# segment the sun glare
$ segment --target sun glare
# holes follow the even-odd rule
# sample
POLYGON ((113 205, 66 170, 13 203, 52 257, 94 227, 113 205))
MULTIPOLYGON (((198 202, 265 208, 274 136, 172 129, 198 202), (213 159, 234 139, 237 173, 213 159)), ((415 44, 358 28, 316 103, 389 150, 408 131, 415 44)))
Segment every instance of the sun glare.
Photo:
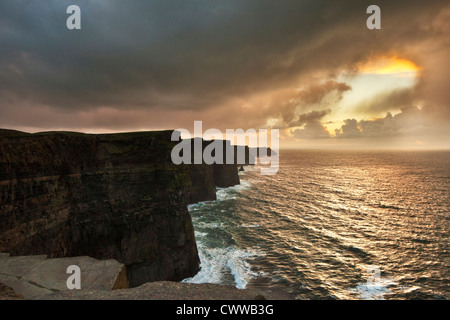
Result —
POLYGON ((421 68, 411 61, 406 59, 402 59, 394 56, 395 57, 382 57, 372 60, 360 65, 358 69, 360 73, 366 74, 389 75, 415 75, 421 68))

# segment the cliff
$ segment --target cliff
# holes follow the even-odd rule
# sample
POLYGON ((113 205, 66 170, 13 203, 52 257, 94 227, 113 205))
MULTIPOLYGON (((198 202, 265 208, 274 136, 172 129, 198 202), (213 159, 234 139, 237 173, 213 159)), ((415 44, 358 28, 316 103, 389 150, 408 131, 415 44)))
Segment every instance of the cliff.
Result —
POLYGON ((229 169, 204 165, 194 166, 183 165, 177 166, 172 163, 170 157, 171 150, 175 143, 170 141, 172 131, 96 135, 62 132, 30 134, 7 130, 0 130, 0 252, 8 252, 14 255, 34 255, 45 254, 52 258, 61 257, 88 256, 98 259, 114 259, 126 265, 128 279, 132 287, 149 281, 162 280, 177 281, 195 275, 199 268, 199 261, 191 218, 187 209, 187 202, 207 200, 215 196, 216 181, 222 179, 221 184, 232 185, 237 181, 229 169))
POLYGON ((240 184, 237 166, 229 164, 215 164, 211 165, 201 164, 197 165, 193 164, 190 165, 188 170, 191 182, 186 189, 185 193, 187 194, 189 204, 205 201, 209 201, 216 200, 216 187, 224 188, 240 184))
POLYGON ((238 172, 236 164, 226 164, 226 152, 229 152, 231 142, 223 140, 223 155, 222 164, 216 164, 208 165, 204 163, 200 164, 194 164, 194 159, 195 149, 194 144, 195 140, 200 140, 201 150, 202 153, 208 145, 212 144, 212 141, 199 138, 195 138, 193 139, 186 139, 191 148, 191 163, 188 168, 191 183, 186 190, 189 203, 196 203, 201 201, 216 200, 216 187, 224 188, 240 184, 238 172))

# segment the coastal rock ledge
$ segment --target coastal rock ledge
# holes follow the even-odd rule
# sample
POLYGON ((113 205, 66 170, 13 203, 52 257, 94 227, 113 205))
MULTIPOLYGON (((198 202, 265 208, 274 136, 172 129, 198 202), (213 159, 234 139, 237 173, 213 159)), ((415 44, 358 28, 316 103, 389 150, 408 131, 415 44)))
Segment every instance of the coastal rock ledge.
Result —
POLYGON ((31 134, 8 130, 0 130, 0 252, 9 253, 13 256, 36 255, 45 255, 51 258, 86 256, 101 260, 114 259, 126 266, 127 278, 131 288, 148 282, 161 280, 178 281, 195 275, 199 269, 199 260, 191 217, 186 206, 193 201, 215 200, 216 180, 220 179, 221 186, 230 186, 239 183, 237 167, 231 165, 220 167, 201 165, 194 166, 173 164, 170 157, 172 148, 177 142, 171 142, 172 131, 123 133, 119 134, 87 134, 64 132, 54 132, 31 134))
POLYGON ((128 284, 125 266, 113 259, 105 260, 98 260, 88 257, 77 257, 48 259, 45 255, 37 256, 19 256, 11 257, 7 254, 0 254, 0 281, 4 292, 0 294, 0 301, 2 298, 9 299, 38 299, 56 292, 68 290, 67 285, 67 280, 70 274, 67 274, 67 267, 74 265, 79 266, 81 270, 80 283, 83 290, 103 291, 109 291, 119 289, 128 289, 128 284))
POLYGON ((138 287, 129 289, 108 291, 94 290, 84 290, 60 291, 38 298, 41 300, 192 300, 196 301, 215 300, 294 300, 293 295, 283 290, 271 289, 266 289, 262 291, 254 289, 238 289, 234 287, 215 284, 197 284, 176 282, 159 281, 144 284, 138 287))

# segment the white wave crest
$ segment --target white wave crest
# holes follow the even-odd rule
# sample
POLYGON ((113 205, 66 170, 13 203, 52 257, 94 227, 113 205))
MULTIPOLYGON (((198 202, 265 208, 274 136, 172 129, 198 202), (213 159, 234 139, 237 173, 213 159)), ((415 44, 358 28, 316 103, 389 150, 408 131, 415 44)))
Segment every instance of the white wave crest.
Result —
POLYGON ((241 184, 234 186, 226 188, 218 188, 216 193, 218 201, 232 199, 236 199, 238 195, 239 192, 249 189, 252 185, 253 184, 249 181, 247 180, 243 180, 242 179, 241 184))
POLYGON ((252 270, 248 260, 260 256, 264 255, 262 252, 255 250, 237 248, 232 246, 224 248, 210 248, 203 245, 201 241, 198 241, 197 243, 201 265, 201 269, 198 274, 191 278, 183 280, 183 282, 194 283, 203 283, 224 284, 224 278, 227 274, 231 274, 234 280, 235 286, 240 289, 245 289, 247 285, 248 281, 259 275, 252 270))
POLYGON ((379 281, 373 282, 368 281, 365 283, 360 283, 355 287, 357 288, 350 290, 357 293, 361 299, 368 300, 384 300, 384 296, 391 293, 389 287, 393 286, 397 284, 396 282, 389 278, 381 278, 377 280, 379 281))

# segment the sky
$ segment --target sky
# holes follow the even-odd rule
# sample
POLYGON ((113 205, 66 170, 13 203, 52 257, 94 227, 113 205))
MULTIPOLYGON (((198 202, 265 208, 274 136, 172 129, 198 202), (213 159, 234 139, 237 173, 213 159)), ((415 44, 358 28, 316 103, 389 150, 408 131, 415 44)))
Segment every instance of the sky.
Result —
POLYGON ((203 128, 232 129, 279 129, 282 147, 303 148, 377 148, 438 149, 450 147, 450 2, 446 0, 351 1, 231 0, 163 0, 159 1, 117 0, 0 0, 0 127, 30 132, 58 130, 100 133, 184 128, 193 131, 193 121, 203 120, 203 128), (368 30, 366 8, 374 3, 381 8, 381 30, 368 30), (74 4, 81 8, 81 30, 68 30, 66 8, 74 4))

